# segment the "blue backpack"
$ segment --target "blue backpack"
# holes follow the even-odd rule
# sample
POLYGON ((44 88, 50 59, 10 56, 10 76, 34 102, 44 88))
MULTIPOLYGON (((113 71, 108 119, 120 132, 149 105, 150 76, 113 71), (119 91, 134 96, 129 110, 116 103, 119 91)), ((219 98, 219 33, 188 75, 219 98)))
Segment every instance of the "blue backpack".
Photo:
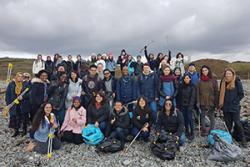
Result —
POLYGON ((100 128, 97 127, 93 124, 88 124, 87 127, 83 128, 82 133, 83 139, 86 144, 92 145, 96 145, 100 143, 104 138, 104 136, 100 129, 100 128))
POLYGON ((232 144, 233 143, 232 138, 232 136, 230 135, 231 134, 225 131, 221 130, 216 129, 218 130, 211 130, 210 134, 208 136, 208 142, 210 145, 214 145, 214 137, 212 136, 216 135, 220 137, 222 139, 229 144, 232 144))

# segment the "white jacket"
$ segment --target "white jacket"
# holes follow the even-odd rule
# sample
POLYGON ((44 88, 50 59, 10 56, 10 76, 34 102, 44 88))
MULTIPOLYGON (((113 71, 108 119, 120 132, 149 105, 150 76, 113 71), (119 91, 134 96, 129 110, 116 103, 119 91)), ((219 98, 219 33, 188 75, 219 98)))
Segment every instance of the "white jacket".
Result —
POLYGON ((69 83, 67 96, 65 102, 65 106, 67 110, 70 106, 71 108, 73 97, 76 96, 80 96, 81 94, 82 89, 81 86, 82 80, 78 78, 78 81, 75 83, 71 81, 73 80, 69 79, 69 83))
POLYGON ((40 60, 36 63, 36 61, 33 62, 32 72, 35 76, 36 73, 37 75, 39 71, 45 69, 45 62, 40 60))

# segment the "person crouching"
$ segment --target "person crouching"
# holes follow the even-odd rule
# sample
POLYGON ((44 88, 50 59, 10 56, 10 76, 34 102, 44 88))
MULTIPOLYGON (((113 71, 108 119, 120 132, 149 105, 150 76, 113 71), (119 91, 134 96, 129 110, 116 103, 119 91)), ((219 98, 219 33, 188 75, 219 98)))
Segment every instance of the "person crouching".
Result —
POLYGON ((129 133, 130 123, 130 119, 128 111, 123 105, 124 104, 120 101, 116 101, 114 105, 114 109, 112 113, 111 114, 106 131, 105 136, 105 137, 114 138, 115 138, 121 141, 121 142, 125 142, 125 139, 129 133))

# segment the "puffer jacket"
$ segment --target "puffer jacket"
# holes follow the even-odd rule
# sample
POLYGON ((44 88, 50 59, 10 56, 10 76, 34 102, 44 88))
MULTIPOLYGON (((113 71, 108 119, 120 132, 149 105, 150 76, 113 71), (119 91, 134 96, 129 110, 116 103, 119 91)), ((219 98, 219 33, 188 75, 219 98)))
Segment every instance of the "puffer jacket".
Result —
POLYGON ((80 97, 82 89, 81 87, 82 81, 82 80, 78 78, 77 82, 73 82, 70 78, 69 83, 67 95, 65 102, 66 109, 67 109, 72 106, 72 101, 74 96, 78 96, 80 97))
POLYGON ((88 108, 88 113, 87 115, 88 119, 87 119, 89 124, 94 124, 96 122, 100 123, 104 121, 105 122, 106 122, 107 124, 110 113, 110 107, 108 103, 106 103, 102 106, 100 107, 102 108, 97 109, 94 104, 90 103, 89 107, 88 108))
POLYGON ((196 99, 195 100, 196 96, 196 87, 191 83, 187 85, 188 84, 182 83, 179 88, 177 96, 177 106, 181 108, 183 107, 187 107, 189 112, 191 112, 194 106, 196 99))

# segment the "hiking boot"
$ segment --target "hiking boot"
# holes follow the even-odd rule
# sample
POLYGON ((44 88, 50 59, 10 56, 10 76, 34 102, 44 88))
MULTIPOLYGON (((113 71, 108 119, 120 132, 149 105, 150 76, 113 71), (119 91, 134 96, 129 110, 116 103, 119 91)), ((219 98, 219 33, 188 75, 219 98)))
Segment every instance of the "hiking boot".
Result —
POLYGON ((247 142, 245 138, 246 137, 242 137, 241 145, 243 148, 247 148, 248 146, 247 142))
POLYGON ((12 137, 17 137, 19 134, 19 130, 17 130, 19 129, 15 130, 14 135, 13 133, 12 137))

